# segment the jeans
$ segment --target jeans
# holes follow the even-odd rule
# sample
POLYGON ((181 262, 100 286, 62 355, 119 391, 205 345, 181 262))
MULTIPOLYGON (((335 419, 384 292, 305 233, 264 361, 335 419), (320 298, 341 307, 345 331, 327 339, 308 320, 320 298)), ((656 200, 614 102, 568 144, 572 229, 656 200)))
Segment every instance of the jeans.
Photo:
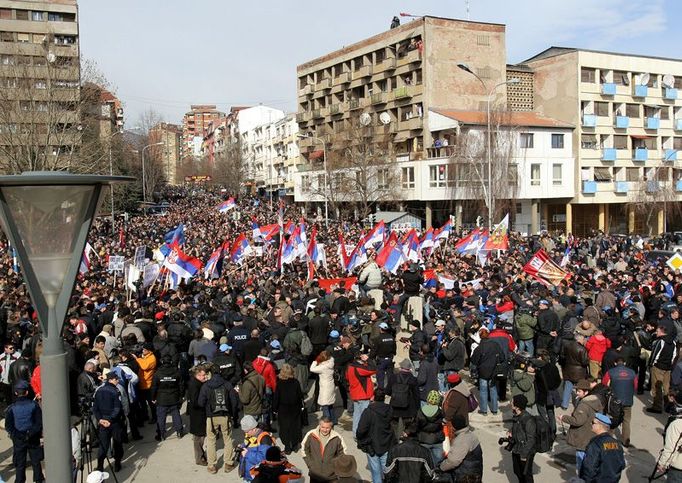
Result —
POLYGON ((570 380, 564 380, 563 394, 562 401, 562 408, 567 409, 572 398, 572 394, 574 385, 570 380))
POLYGON ((488 408, 488 398, 490 398, 490 408, 493 413, 498 413, 498 396, 496 382, 495 380, 479 379, 480 403, 480 411, 487 414, 488 408))
POLYGON ((170 414, 172 418, 173 425, 173 429, 179 434, 183 432, 183 425, 178 405, 169 406, 157 405, 156 409, 157 419, 157 432, 161 437, 165 439, 165 428, 167 415, 170 414))
POLYGON ((530 340, 520 340, 519 343, 519 352, 524 352, 524 351, 528 353, 532 356, 534 356, 534 346, 533 339, 528 339, 530 340))
POLYGON ((353 401, 353 413, 352 430, 354 438, 356 437, 356 433, 359 422, 361 416, 363 411, 369 406, 370 400, 359 400, 357 401, 353 401))
POLYGON ((444 372, 438 372, 437 376, 438 382, 439 391, 444 394, 447 390, 445 382, 446 380, 446 376, 444 372))
POLYGON ((579 475, 581 467, 585 457, 585 451, 576 450, 576 470, 578 475, 579 475))
POLYGON ((34 481, 43 481, 44 478, 41 466, 41 462, 43 458, 43 450, 40 445, 40 437, 32 437, 27 440, 17 439, 13 441, 13 456, 12 461, 15 467, 16 473, 15 481, 18 483, 24 483, 26 479, 27 456, 30 456, 33 473, 33 477, 34 481))
POLYGON ((372 483, 382 483, 383 479, 384 470, 386 465, 387 459, 387 452, 382 455, 377 455, 373 456, 367 455, 368 463, 370 471, 372 478, 372 483))
POLYGON ((376 380, 378 388, 385 389, 385 380, 387 373, 392 372, 393 366, 393 362, 392 358, 383 358, 377 360, 377 367, 376 380))
POLYGON ((434 465, 434 467, 438 467, 440 463, 444 458, 443 447, 443 443, 429 444, 420 443, 422 447, 428 449, 431 453, 434 465))
POLYGON ((337 420, 336 415, 334 409, 334 405, 323 405, 322 407, 321 405, 322 413, 323 417, 329 418, 335 426, 337 424, 337 420))

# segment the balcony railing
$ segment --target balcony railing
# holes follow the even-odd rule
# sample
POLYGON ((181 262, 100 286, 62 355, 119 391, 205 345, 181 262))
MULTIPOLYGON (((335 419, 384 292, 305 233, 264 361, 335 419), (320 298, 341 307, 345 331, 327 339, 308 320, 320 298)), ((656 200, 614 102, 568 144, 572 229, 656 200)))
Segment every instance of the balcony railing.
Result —
POLYGON ((629 190, 629 183, 625 181, 616 181, 615 184, 614 188, 615 193, 623 194, 628 192, 629 190))
POLYGON ((597 120, 597 116, 593 114, 584 114, 583 117, 582 122, 582 126, 585 127, 596 127, 597 120))
POLYGON ((385 59, 378 65, 383 69, 386 70, 393 70, 396 68, 397 64, 397 59, 394 57, 390 57, 385 59))
POLYGON ((615 128, 619 128, 623 129, 629 127, 629 117, 625 116, 616 116, 615 128))
POLYGON ((675 119, 674 122, 674 129, 677 130, 682 130, 682 119, 675 119))
POLYGON ((416 116, 409 119, 401 121, 399 127, 401 131, 406 129, 411 130, 423 129, 423 118, 416 116))
POLYGON ((601 84, 601 92, 603 95, 614 96, 616 93, 616 84, 614 83, 605 83, 601 84))
POLYGON ((648 158, 648 149, 646 148, 635 148, 633 151, 633 160, 636 161, 646 161, 648 158))
POLYGON ((330 78, 324 78, 317 82, 316 86, 316 90, 327 89, 331 88, 332 83, 330 78))
POLYGON ((371 103, 374 104, 381 104, 386 102, 386 97, 385 93, 381 92, 377 93, 375 93, 371 95, 371 103))
POLYGON ((614 148, 605 148, 602 150, 602 154, 601 159, 604 161, 615 161, 617 157, 617 150, 614 148))
POLYGON ((583 181, 583 185, 582 190, 583 194, 595 194, 597 191, 597 185, 596 181, 583 181))
POLYGON ((421 62, 421 54, 417 48, 412 50, 408 50, 406 54, 398 59, 398 66, 409 64, 415 62, 421 62))
POLYGON ((300 112, 296 114, 296 122, 299 123, 303 123, 308 121, 309 117, 309 113, 307 112, 300 112))
POLYGON ((646 124, 646 129, 654 130, 658 130, 660 126, 660 119, 655 117, 647 117, 646 124))
POLYGON ((354 110, 358 109, 362 107, 361 103, 361 99, 351 99, 349 102, 349 110, 354 110))
POLYGON ((323 118, 328 115, 328 109, 326 108, 321 108, 313 110, 312 118, 316 119, 323 118))
POLYGON ((343 72, 339 74, 334 78, 334 84, 342 84, 350 82, 351 78, 350 72, 343 72))
POLYGON ((674 149, 666 149, 665 148, 663 161, 667 162, 676 161, 677 159, 677 154, 678 150, 674 149))
POLYGON ((412 97, 411 89, 407 86, 403 86, 397 88, 393 90, 393 98, 396 100, 402 99, 406 99, 412 97))
POLYGON ((370 65, 365 65, 357 69, 354 73, 354 78, 359 78, 371 76, 373 72, 372 66, 370 65))
POLYGON ((633 88, 633 96, 636 97, 646 97, 648 93, 648 87, 645 85, 634 85, 633 88))
POLYGON ((669 100, 674 100, 678 98, 677 89, 673 88, 667 88, 667 86, 664 90, 664 99, 669 100))
POLYGON ((343 104, 339 103, 330 106, 330 115, 337 115, 342 113, 343 111, 343 104))
POLYGON ((311 95, 313 91, 313 86, 309 84, 307 84, 301 90, 299 94, 304 96, 311 95))

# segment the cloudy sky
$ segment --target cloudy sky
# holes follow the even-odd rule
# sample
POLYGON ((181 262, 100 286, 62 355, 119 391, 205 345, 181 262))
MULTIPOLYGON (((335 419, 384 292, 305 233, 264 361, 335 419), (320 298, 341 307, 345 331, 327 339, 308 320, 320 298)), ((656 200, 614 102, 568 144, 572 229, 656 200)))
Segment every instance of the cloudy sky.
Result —
MULTIPOLYGON (((96 62, 125 106, 128 127, 135 125, 143 112, 152 109, 168 122, 179 122, 191 103, 212 103, 225 110, 230 106, 261 103, 288 111, 295 110, 296 65, 387 29, 393 16, 399 12, 467 19, 466 0, 346 0, 339 2, 327 0, 79 0, 82 55, 96 62)), ((682 30, 674 27, 682 22, 682 1, 671 0, 469 0, 470 20, 506 23, 508 63, 519 62, 553 45, 682 58, 682 30)))

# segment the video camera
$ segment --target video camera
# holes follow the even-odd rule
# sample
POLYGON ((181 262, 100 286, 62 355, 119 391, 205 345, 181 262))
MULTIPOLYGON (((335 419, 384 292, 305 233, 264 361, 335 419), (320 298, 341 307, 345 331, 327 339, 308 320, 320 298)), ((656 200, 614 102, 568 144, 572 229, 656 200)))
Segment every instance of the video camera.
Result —
POLYGON ((504 449, 507 451, 511 452, 513 448, 515 442, 511 439, 513 438, 506 437, 502 437, 498 439, 498 445, 503 446, 504 444, 504 449))

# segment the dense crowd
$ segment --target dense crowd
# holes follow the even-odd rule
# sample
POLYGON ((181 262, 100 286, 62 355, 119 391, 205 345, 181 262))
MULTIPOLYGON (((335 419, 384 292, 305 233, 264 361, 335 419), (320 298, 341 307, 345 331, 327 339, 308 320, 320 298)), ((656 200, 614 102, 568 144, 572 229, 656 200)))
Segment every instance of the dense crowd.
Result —
MULTIPOLYGON (((514 422, 500 443, 510 451, 514 474, 520 482, 533 482, 534 455, 551 452, 560 427, 575 450, 576 477, 587 482, 619 482, 630 443, 634 400, 649 390, 651 414, 670 412, 657 469, 671 481, 682 481, 682 360, 677 357, 682 335, 679 307, 682 302, 682 274, 646 254, 650 248, 665 248, 665 239, 655 247, 634 238, 597 235, 587 238, 509 235, 509 249, 489 258, 484 266, 458 252, 455 232, 393 273, 380 269, 376 259, 382 243, 368 250, 366 262, 354 269, 354 285, 345 284, 346 271, 338 240, 340 232, 348 245, 359 242, 369 227, 347 219, 326 226, 294 206, 283 207, 253 199, 240 200, 227 214, 215 208, 225 197, 209 191, 176 189, 163 194, 170 204, 167 214, 131 216, 114 235, 106 221, 97 221, 89 234, 93 252, 89 269, 79 276, 62 336, 68 354, 73 422, 74 476, 86 468, 83 444, 95 447, 96 458, 88 482, 101 481, 123 464, 127 446, 142 438, 139 430, 147 421, 156 425, 156 441, 168 437, 167 417, 179 439, 191 433, 194 462, 214 475, 221 468, 248 481, 357 481, 357 462, 348 449, 354 445, 365 454, 373 482, 482 482, 484 456, 470 414, 493 418, 509 400, 514 422), (206 263, 219 245, 245 234, 254 252, 236 264, 226 254, 219 272, 199 273, 176 286, 163 271, 151 285, 133 284, 107 270, 108 256, 121 255, 131 261, 143 245, 151 260, 181 223, 184 227, 182 245, 173 247, 206 263), (253 239, 253 227, 300 220, 312 227, 327 261, 313 273, 305 255, 282 265, 280 243, 290 235, 282 230, 271 240, 253 239), (523 271, 524 264, 541 248, 558 263, 567 256, 570 276, 557 286, 543 284, 523 271), (352 440, 334 429, 341 418, 352 418, 352 440), (295 468, 286 457, 300 451, 307 468, 295 468), (217 451, 221 436, 224 448, 221 458, 217 451), (245 434, 236 442, 236 428, 245 434)), ((5 243, 0 268, 0 336, 6 342, 0 362, 0 395, 9 406, 4 423, 14 445, 15 482, 23 483, 29 456, 35 481, 41 481, 41 326, 5 243)))

